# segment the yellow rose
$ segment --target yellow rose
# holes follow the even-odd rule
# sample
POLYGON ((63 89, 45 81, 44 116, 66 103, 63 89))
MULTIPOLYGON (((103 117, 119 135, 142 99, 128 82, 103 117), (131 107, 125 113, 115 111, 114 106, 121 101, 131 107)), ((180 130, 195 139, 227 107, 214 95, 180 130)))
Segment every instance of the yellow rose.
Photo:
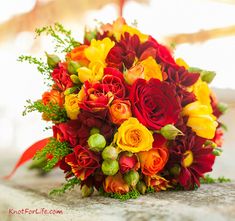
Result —
POLYGON ((142 151, 147 151, 151 149, 152 148, 152 144, 154 140, 151 132, 135 118, 130 117, 128 120, 124 121, 118 129, 118 131, 115 137, 117 146, 118 146, 121 151, 129 151, 133 153, 139 152, 142 151))
POLYGON ((79 99, 77 94, 70 94, 65 96, 65 101, 64 106, 67 113, 67 115, 70 119, 74 120, 78 118, 77 117, 80 111, 79 104, 79 99))
POLYGON ((216 118, 212 113, 211 109, 206 105, 201 104, 198 100, 194 102, 189 104, 184 107, 182 112, 183 116, 188 116, 187 126, 191 127, 194 132, 199 136, 204 138, 211 139, 214 137, 216 129, 218 125, 217 121, 216 123, 216 118))

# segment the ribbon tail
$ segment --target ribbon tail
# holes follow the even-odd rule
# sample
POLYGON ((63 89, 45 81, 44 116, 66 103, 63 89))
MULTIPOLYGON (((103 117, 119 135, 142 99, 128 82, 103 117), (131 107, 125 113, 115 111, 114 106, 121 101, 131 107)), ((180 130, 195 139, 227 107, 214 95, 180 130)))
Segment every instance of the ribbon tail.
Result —
POLYGON ((50 138, 46 138, 41 140, 40 140, 35 143, 32 145, 27 149, 25 151, 21 156, 13 169, 10 173, 10 174, 4 177, 4 179, 10 179, 14 174, 18 168, 28 161, 33 158, 37 151, 43 149, 49 141, 50 138))

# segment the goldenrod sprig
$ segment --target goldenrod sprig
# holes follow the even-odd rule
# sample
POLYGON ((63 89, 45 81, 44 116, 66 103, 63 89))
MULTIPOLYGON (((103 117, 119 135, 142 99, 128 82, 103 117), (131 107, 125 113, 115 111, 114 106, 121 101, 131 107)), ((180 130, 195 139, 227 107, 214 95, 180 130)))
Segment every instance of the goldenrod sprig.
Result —
POLYGON ((51 121, 55 123, 59 123, 67 121, 67 115, 65 109, 61 107, 57 104, 50 103, 46 105, 45 106, 41 100, 40 100, 32 102, 31 100, 26 100, 27 104, 25 107, 25 109, 22 114, 24 116, 28 113, 35 111, 37 111, 44 114, 48 121, 51 121))
POLYGON ((55 23, 54 26, 51 26, 51 25, 36 29, 35 31, 36 35, 36 37, 40 36, 43 34, 45 34, 52 37, 55 43, 55 52, 68 52, 72 50, 75 47, 79 45, 79 42, 74 39, 71 35, 71 31, 64 28, 62 24, 58 23, 55 23))
POLYGON ((47 160, 46 165, 42 168, 47 172, 53 169, 54 167, 58 162, 60 160, 65 156, 72 152, 72 150, 67 142, 60 142, 55 139, 56 138, 51 138, 49 142, 47 144, 42 150, 38 151, 34 157, 34 159, 38 160, 47 158, 47 160), (48 160, 48 156, 51 156, 50 160, 49 158, 48 160))
POLYGON ((59 195, 63 194, 67 191, 72 189, 77 185, 79 185, 81 181, 76 177, 70 179, 69 180, 68 178, 67 183, 63 184, 62 187, 55 189, 54 189, 48 194, 51 195, 59 195))

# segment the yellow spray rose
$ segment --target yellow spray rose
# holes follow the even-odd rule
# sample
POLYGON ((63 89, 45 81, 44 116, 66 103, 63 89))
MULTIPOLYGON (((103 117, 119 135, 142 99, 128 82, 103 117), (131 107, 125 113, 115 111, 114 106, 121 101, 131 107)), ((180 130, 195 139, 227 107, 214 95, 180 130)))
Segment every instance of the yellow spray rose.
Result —
POLYGON ((89 67, 82 67, 78 69, 78 76, 81 82, 89 81, 92 82, 101 80, 103 76, 103 71, 106 66, 105 60, 110 50, 115 44, 115 43, 108 38, 104 38, 103 40, 99 40, 93 39, 91 42, 90 46, 85 49, 84 52, 85 56, 90 62, 88 66, 89 67))
POLYGON ((131 117, 128 120, 124 121, 118 129, 118 131, 116 135, 115 134, 116 143, 120 150, 123 151, 129 151, 133 153, 139 152, 142 151, 147 151, 151 149, 152 148, 152 144, 154 140, 151 132, 135 118, 131 117))
POLYGON ((193 85, 193 92, 195 95, 198 101, 202 104, 207 106, 210 110, 212 113, 211 101, 210 97, 211 91, 208 86, 208 84, 200 79, 193 85))
POLYGON ((189 104, 184 107, 182 112, 183 116, 188 116, 187 126, 191 127, 194 132, 199 136, 204 138, 211 139, 214 137, 215 131, 218 125, 217 121, 216 123, 216 118, 212 113, 210 109, 207 105, 202 105, 199 101, 195 101, 195 102, 189 104))
POLYGON ((140 32, 139 30, 133 27, 127 25, 125 19, 124 19, 121 17, 118 18, 118 19, 113 22, 113 24, 107 24, 102 26, 102 30, 104 31, 108 31, 111 35, 114 35, 117 41, 120 41, 122 35, 126 32, 128 32, 131 36, 136 35, 138 36, 141 42, 143 42, 147 41, 149 36, 140 32))
POLYGON ((80 111, 79 105, 79 101, 78 96, 77 94, 70 94, 65 96, 65 101, 64 106, 66 111, 69 118, 73 120, 77 119, 77 117, 80 111))

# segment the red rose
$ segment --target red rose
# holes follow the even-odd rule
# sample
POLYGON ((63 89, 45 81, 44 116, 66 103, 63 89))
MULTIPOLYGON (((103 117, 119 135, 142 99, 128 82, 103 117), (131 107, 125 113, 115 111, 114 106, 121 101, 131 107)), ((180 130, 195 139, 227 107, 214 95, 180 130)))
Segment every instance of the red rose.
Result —
POLYGON ((83 109, 87 111, 94 112, 101 111, 107 108, 109 103, 111 102, 114 97, 114 95, 109 90, 109 89, 108 85, 97 83, 91 84, 91 83, 87 81, 84 83, 85 95, 85 96, 83 100, 79 105, 81 109, 83 109))
POLYGON ((84 125, 78 120, 71 120, 64 123, 61 123, 53 126, 53 136, 61 142, 69 142, 72 147, 76 146, 77 144, 84 145, 85 145, 90 134, 90 128, 88 128, 84 125))
POLYGON ((162 127, 168 124, 174 124, 178 119, 181 109, 180 103, 175 91, 175 87, 166 82, 162 82, 157 79, 152 78, 148 82, 143 79, 137 79, 132 86, 130 94, 130 100, 132 104, 133 111, 132 112, 134 116, 136 116, 141 123, 150 129, 154 130, 158 130, 162 127))
POLYGON ((122 153, 119 159, 120 171, 121 173, 125 173, 134 168, 138 169, 139 167, 138 160, 136 156, 136 155, 128 153, 122 153))
POLYGON ((110 68, 104 68, 104 76, 102 80, 102 84, 106 85, 108 86, 108 90, 113 93, 114 97, 118 99, 122 99, 126 97, 127 93, 126 88, 125 81, 122 73, 116 69, 108 67, 110 68))
POLYGON ((51 75, 58 88, 62 91, 64 91, 68 88, 72 87, 73 86, 73 82, 71 81, 70 76, 67 71, 65 67, 65 65, 60 63, 53 71, 51 75))
POLYGON ((73 150, 74 152, 70 154, 65 157, 65 162, 69 165, 71 166, 72 171, 76 177, 77 177, 82 180, 84 180, 92 174, 93 174, 96 169, 100 167, 100 162, 99 164, 100 158, 100 157, 93 152, 86 148, 80 145, 77 145, 73 150))

